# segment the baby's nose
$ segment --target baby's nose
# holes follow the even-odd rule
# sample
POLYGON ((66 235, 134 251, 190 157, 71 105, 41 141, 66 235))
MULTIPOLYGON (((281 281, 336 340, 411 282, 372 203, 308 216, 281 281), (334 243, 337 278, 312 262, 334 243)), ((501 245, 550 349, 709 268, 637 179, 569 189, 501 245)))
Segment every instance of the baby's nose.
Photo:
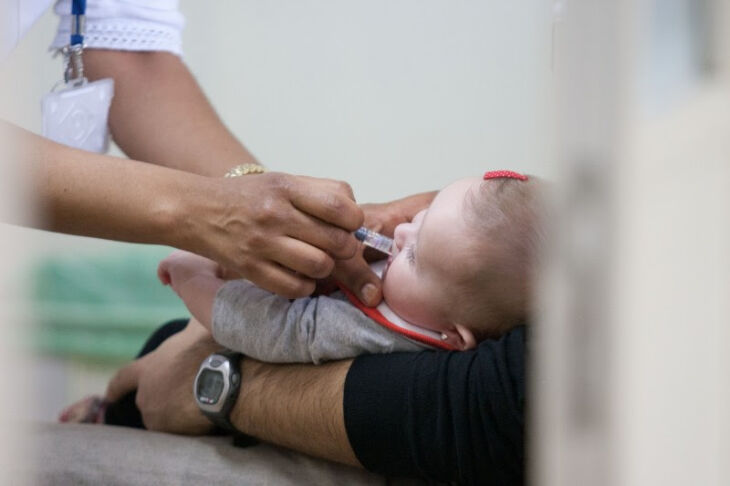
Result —
POLYGON ((405 245, 406 240, 408 233, 408 228, 410 225, 410 223, 403 223, 395 227, 394 233, 394 239, 395 247, 400 251, 405 245))

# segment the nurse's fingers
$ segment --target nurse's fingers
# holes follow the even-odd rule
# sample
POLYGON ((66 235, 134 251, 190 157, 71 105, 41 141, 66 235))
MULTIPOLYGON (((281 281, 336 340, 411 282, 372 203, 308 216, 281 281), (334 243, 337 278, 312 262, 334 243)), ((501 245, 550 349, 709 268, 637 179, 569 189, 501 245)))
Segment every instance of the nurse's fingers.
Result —
POLYGON ((335 266, 335 262, 333 258, 320 249, 296 238, 286 237, 280 237, 272 241, 269 248, 266 252, 266 256, 272 261, 294 272, 295 275, 311 279, 321 279, 330 275, 335 266))
POLYGON ((344 286, 357 296, 359 300, 369 307, 373 307, 378 305, 382 299, 382 281, 370 268, 361 253, 356 256, 347 260, 340 260, 336 262, 335 269, 333 273, 333 277, 344 286))
POLYGON ((294 206, 300 210, 325 222, 350 232, 354 231, 363 224, 364 214, 355 201, 351 187, 345 182, 299 176, 302 183, 290 185, 290 200, 294 206))
POLYGON ((249 266, 246 273, 248 279, 254 282, 260 287, 273 293, 290 299, 308 296, 312 294, 315 288, 315 280, 294 272, 272 261, 258 261, 249 266))
MULTIPOLYGON (((289 225, 286 231, 288 236, 307 243, 325 252, 330 255, 335 259, 346 259, 352 257, 356 253, 360 246, 359 242, 355 239, 351 232, 346 231, 340 228, 324 222, 304 212, 298 212, 289 225)), ((329 274, 329 272, 323 276, 311 274, 304 272, 311 277, 320 278, 329 274)))

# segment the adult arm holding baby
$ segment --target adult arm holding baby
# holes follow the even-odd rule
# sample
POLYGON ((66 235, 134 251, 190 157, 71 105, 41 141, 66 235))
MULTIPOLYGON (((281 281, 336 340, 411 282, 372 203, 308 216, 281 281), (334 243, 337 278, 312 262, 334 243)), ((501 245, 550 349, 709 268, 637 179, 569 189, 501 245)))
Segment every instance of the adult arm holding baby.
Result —
MULTIPOLYGON (((246 358, 241 363, 241 387, 229 419, 237 430, 265 441, 313 456, 397 477, 412 476, 470 484, 522 484, 524 477, 524 373, 525 327, 518 327, 498 341, 484 341, 475 349, 457 353, 430 352, 371 355, 319 365, 265 363, 246 358)), ((199 323, 191 320, 186 329, 163 342, 158 349, 125 367, 110 384, 107 397, 113 400, 136 388, 136 399, 147 429, 182 434, 205 434, 212 430, 212 423, 200 413, 191 392, 195 375, 203 358, 222 348, 199 323)))

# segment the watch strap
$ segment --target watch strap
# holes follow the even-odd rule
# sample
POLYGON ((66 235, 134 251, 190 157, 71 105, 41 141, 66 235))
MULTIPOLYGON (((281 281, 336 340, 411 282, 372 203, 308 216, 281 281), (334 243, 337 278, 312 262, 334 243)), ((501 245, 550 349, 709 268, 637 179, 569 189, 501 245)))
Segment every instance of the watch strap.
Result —
POLYGON ((223 411, 219 414, 203 411, 204 415, 217 427, 227 432, 240 433, 233 425, 228 417, 222 416, 223 411))

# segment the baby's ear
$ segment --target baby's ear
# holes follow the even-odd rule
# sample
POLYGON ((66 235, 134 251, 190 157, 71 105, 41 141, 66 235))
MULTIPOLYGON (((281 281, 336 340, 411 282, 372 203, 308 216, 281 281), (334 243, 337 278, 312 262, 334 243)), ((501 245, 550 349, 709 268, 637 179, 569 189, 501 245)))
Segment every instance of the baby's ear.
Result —
POLYGON ((465 326, 457 323, 454 327, 455 334, 458 336, 458 340, 457 344, 461 350, 472 349, 476 347, 477 342, 472 331, 465 326))

